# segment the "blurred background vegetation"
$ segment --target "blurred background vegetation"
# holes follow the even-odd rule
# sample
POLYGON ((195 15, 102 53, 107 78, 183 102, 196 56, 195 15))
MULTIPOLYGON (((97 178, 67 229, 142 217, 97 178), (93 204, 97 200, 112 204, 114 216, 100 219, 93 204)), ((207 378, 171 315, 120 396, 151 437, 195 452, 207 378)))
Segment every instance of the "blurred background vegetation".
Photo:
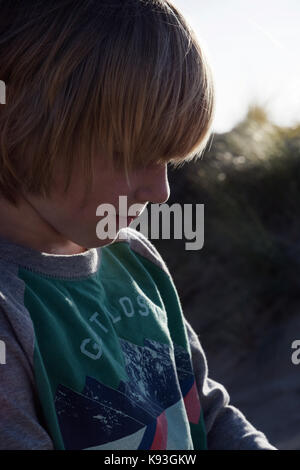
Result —
POLYGON ((217 341, 219 346, 229 342, 240 350, 252 345, 264 325, 293 313, 300 299, 300 221, 298 215, 300 204, 300 126, 292 129, 280 128, 270 123, 263 109, 252 105, 245 119, 230 132, 223 134, 214 134, 210 148, 199 161, 185 164, 181 169, 168 171, 171 193, 168 204, 179 203, 204 204, 205 220, 205 240, 202 250, 185 250, 185 240, 152 240, 161 253, 171 271, 184 308, 188 311, 201 334, 207 350, 217 341), (219 326, 216 331, 216 319, 219 326))
MULTIPOLYGON (((200 250, 185 250, 186 239, 156 240, 149 237, 167 263, 178 291, 185 315, 199 335, 210 365, 210 376, 223 382, 233 394, 238 386, 232 374, 233 370, 244 369, 244 376, 252 374, 256 366, 247 363, 251 354, 258 362, 269 360, 273 375, 267 380, 281 382, 279 393, 285 380, 283 376, 289 370, 292 375, 299 374, 300 368, 290 363, 290 344, 285 344, 285 362, 274 364, 274 355, 257 356, 257 350, 266 351, 265 339, 273 344, 276 336, 279 346, 282 330, 270 335, 276 325, 286 325, 294 318, 299 318, 300 286, 300 224, 298 213, 300 202, 300 124, 292 128, 281 128, 272 123, 262 107, 252 103, 244 120, 227 133, 213 134, 210 144, 203 157, 196 162, 184 164, 180 169, 168 169, 171 195, 166 204, 204 204, 204 247, 200 250)), ((273 429, 272 423, 259 420, 247 405, 247 399, 242 410, 247 416, 258 423, 268 435, 279 442, 286 442, 289 436, 273 429)), ((267 373, 265 369, 261 376, 253 375, 253 390, 262 390, 264 378, 267 373)), ((290 448, 300 448, 300 405, 298 405, 298 444, 290 444, 290 448)), ((300 330, 294 332, 294 339, 300 339, 300 330)), ((300 379, 295 394, 300 398, 300 379)), ((238 393, 235 402, 238 406, 238 393)))

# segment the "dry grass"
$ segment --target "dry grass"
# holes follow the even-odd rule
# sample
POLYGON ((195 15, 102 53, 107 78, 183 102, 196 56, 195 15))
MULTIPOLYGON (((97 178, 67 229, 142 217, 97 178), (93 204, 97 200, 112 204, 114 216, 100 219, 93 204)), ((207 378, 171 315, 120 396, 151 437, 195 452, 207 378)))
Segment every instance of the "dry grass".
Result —
POLYGON ((291 316, 300 298, 300 223, 298 212, 300 205, 300 125, 292 129, 278 127, 271 123, 263 109, 253 104, 244 120, 228 133, 214 135, 211 147, 202 160, 187 164, 180 169, 168 171, 172 195, 167 203, 205 203, 205 243, 201 251, 185 251, 185 240, 153 240, 169 267, 178 290, 185 313, 200 334, 205 349, 209 352, 223 344, 237 351, 245 351, 254 344, 263 329, 271 322, 291 316))

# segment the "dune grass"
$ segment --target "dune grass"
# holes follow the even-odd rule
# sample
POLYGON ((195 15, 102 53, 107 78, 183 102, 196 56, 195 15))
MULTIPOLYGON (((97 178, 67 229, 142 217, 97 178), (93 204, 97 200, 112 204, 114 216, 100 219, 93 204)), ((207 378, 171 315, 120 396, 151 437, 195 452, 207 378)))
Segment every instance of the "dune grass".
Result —
POLYGON ((280 128, 272 123, 263 109, 253 104, 244 120, 228 133, 214 135, 209 149, 201 160, 187 164, 176 170, 169 170, 171 193, 168 203, 203 203, 205 207, 205 245, 200 251, 185 251, 185 240, 153 240, 167 263, 175 282, 185 313, 200 334, 204 347, 209 351, 213 350, 217 341, 218 347, 229 346, 239 351, 245 351, 253 345, 263 329, 273 322, 291 315, 300 308, 300 222, 298 214, 300 205, 300 125, 293 128, 280 128))

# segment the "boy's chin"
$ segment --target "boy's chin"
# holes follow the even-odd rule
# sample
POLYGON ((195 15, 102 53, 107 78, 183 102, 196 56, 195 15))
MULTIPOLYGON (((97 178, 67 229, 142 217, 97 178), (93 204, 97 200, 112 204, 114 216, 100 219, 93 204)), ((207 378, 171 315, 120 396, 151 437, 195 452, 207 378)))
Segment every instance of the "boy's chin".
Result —
MULTIPOLYGON (((92 239, 88 240, 87 240, 83 243, 82 243, 77 244, 81 247, 84 247, 84 251, 94 248, 99 248, 107 246, 117 241, 122 239, 122 236, 120 236, 120 232, 118 232, 113 236, 108 237, 110 238, 101 239, 96 237, 92 239)), ((124 235, 123 238, 124 240, 124 235)))
POLYGON ((95 248, 99 248, 104 247, 110 245, 115 242, 127 239, 128 235, 127 231, 125 227, 115 232, 109 234, 105 234, 105 237, 102 238, 97 236, 97 234, 88 237, 84 236, 80 237, 80 239, 74 240, 76 239, 70 240, 75 245, 77 245, 78 249, 83 252, 90 249, 95 248))

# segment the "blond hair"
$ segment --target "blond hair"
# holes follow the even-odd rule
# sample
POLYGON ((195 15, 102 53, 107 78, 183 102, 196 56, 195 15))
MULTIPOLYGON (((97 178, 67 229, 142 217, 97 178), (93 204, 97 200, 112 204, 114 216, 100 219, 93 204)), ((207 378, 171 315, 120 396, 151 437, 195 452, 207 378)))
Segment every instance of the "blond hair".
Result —
POLYGON ((65 190, 68 186, 73 166, 78 160, 89 187, 93 172, 93 157, 102 155, 114 168, 123 169, 128 177, 130 170, 153 163, 170 162, 176 167, 185 162, 201 156, 209 140, 214 112, 214 87, 211 70, 204 53, 193 31, 177 8, 170 1, 158 0, 61 0, 47 1, 29 0, 25 2, 0 2, 2 17, 0 23, 0 78, 6 83, 6 104, 0 106, 0 191, 4 197, 15 203, 17 195, 23 190, 38 194, 48 195, 57 163, 63 162, 68 175, 65 190))

